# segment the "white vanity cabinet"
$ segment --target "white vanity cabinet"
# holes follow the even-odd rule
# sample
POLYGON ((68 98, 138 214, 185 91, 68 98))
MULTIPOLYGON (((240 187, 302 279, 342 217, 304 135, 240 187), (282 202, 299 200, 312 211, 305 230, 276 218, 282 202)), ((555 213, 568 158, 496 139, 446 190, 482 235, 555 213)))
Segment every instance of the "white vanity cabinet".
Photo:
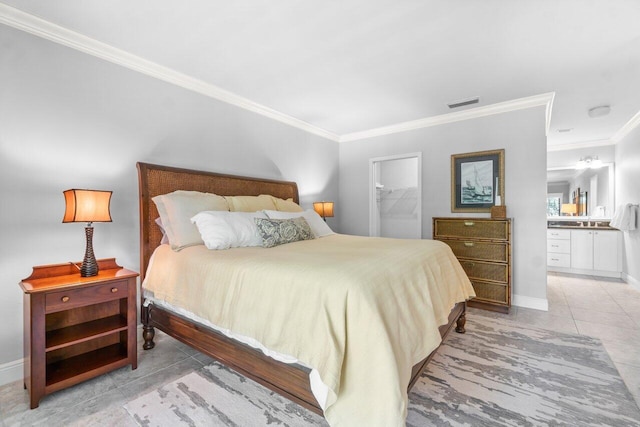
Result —
POLYGON ((611 277, 621 277, 622 265, 622 236, 619 230, 590 228, 585 229, 553 228, 547 229, 547 266, 549 271, 611 277))
POLYGON ((621 239, 620 232, 616 230, 605 230, 590 229, 586 230, 571 230, 571 269, 578 273, 595 275, 619 277, 622 269, 621 246, 621 239))

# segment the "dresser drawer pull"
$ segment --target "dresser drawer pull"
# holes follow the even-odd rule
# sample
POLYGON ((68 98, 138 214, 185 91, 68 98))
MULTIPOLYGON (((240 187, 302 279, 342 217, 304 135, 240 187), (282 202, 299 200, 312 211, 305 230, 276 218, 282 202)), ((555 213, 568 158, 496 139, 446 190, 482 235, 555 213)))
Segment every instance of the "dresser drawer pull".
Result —
POLYGON ((556 248, 560 247, 557 245, 551 245, 551 247, 556 248))
POLYGON ((470 227, 475 225, 475 222, 471 221, 465 221, 464 224, 465 226, 470 227))
POLYGON ((118 288, 114 287, 112 288, 111 289, 111 293, 116 293, 118 292, 118 288))
POLYGON ((464 242, 464 246, 467 247, 473 247, 475 246, 474 242, 464 242))
POLYGON ((62 302, 65 303, 69 301, 70 299, 70 297, 68 296, 63 296, 61 299, 62 302))
POLYGON ((466 262, 465 265, 471 268, 475 267, 475 263, 471 262, 466 262))

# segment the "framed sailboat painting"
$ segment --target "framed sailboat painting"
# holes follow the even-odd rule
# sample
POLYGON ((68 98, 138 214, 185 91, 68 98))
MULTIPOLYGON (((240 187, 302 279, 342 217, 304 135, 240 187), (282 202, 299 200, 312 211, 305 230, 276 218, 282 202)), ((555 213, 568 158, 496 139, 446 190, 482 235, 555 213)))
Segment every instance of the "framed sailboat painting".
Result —
POLYGON ((451 155, 451 212, 490 212, 491 206, 504 204, 504 149, 451 155))

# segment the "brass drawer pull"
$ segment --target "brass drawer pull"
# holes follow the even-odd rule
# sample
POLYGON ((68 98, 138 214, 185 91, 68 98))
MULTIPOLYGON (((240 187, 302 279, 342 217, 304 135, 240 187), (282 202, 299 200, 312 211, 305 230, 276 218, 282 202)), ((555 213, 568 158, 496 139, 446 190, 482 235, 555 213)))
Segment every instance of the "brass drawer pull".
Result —
POLYGON ((468 227, 476 225, 475 224, 475 222, 471 221, 466 221, 465 220, 464 225, 468 227))
POLYGON ((471 262, 466 262, 465 265, 467 265, 467 266, 472 268, 475 267, 475 263, 471 262))
POLYGON ((63 296, 61 299, 62 302, 65 303, 69 301, 70 299, 70 297, 68 296, 63 296))
POLYGON ((118 288, 114 287, 112 288, 111 289, 111 293, 116 293, 118 292, 118 288))
POLYGON ((464 242, 464 246, 467 247, 474 247, 475 245, 475 243, 473 242, 464 242))

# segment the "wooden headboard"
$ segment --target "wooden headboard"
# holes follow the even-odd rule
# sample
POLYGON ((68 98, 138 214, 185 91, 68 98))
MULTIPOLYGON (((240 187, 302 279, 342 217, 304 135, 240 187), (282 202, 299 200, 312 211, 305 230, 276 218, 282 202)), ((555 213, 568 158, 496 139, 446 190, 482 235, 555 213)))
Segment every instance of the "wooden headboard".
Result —
POLYGON ((262 194, 269 194, 284 199, 293 198, 294 202, 299 203, 298 188, 295 182, 262 179, 214 173, 138 162, 140 217, 140 276, 143 281, 148 266, 149 260, 156 247, 160 245, 162 234, 155 221, 159 216, 157 209, 152 200, 153 197, 179 190, 187 190, 213 193, 223 196, 245 195, 254 196, 262 194))

